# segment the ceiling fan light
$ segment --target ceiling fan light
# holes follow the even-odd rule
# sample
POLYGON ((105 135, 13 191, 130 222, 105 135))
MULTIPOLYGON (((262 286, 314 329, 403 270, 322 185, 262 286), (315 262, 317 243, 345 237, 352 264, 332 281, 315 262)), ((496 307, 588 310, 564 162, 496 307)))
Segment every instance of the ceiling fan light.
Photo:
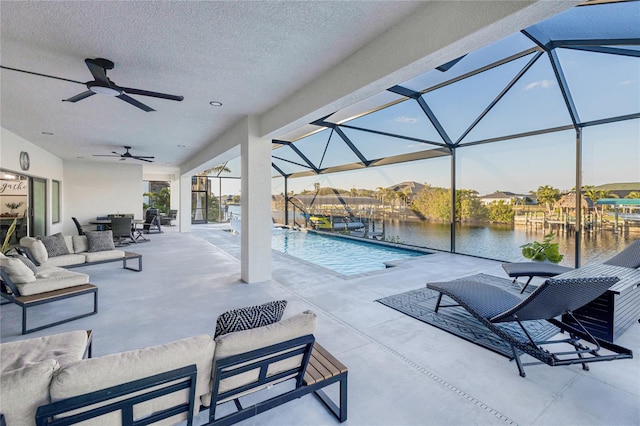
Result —
POLYGON ((120 90, 109 87, 102 86, 98 85, 89 85, 88 88, 91 91, 95 93, 110 96, 118 96, 122 93, 121 92, 120 90))

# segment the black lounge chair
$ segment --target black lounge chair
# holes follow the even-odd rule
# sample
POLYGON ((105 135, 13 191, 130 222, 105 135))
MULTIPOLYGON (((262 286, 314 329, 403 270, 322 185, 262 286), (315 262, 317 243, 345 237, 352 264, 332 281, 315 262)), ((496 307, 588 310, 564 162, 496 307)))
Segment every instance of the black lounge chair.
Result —
POLYGON ((551 366, 582 364, 584 370, 588 370, 587 363, 628 358, 632 358, 632 351, 601 339, 596 338, 574 317, 572 312, 597 298, 618 281, 618 277, 600 277, 596 278, 562 279, 549 279, 524 299, 493 285, 464 280, 427 284, 427 288, 440 292, 435 311, 442 307, 461 306, 488 328, 511 346, 520 375, 525 378, 524 365, 531 365, 520 362, 519 352, 526 353, 540 361, 532 364, 545 363, 551 366), (564 339, 535 342, 527 331, 522 321, 528 320, 546 320, 569 334, 569 338, 564 339), (518 322, 526 337, 514 335, 498 325, 499 322, 518 322), (551 352, 542 345, 565 343, 573 346, 574 350, 551 352), (555 319, 564 314, 573 318, 577 327, 572 326, 555 319), (443 295, 450 296, 458 305, 441 305, 443 295), (599 351, 603 348, 610 352, 604 354, 599 351))
MULTIPOLYGON (((519 277, 528 277, 527 281, 521 289, 522 294, 534 277, 552 277, 572 270, 573 268, 562 266, 556 264, 540 262, 515 262, 513 263, 503 263, 502 266, 509 277, 514 278, 513 282, 516 283, 519 277)), ((635 240, 619 253, 604 263, 610 265, 626 267, 635 269, 640 267, 640 240, 635 240)))

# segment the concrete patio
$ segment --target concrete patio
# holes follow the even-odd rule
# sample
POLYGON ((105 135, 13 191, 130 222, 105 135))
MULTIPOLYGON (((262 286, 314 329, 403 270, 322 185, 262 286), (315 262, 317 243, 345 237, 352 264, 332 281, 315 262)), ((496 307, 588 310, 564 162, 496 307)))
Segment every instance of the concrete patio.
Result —
MULTIPOLYGON (((527 367, 527 378, 520 377, 514 364, 505 358, 375 302, 378 298, 425 286, 425 282, 446 280, 481 273, 505 277, 499 262, 445 253, 437 253, 408 261, 394 268, 347 279, 273 251, 273 279, 269 282, 248 285, 240 281, 240 237, 226 231, 229 225, 195 225, 192 233, 177 233, 174 228, 165 228, 165 234, 149 234, 150 243, 129 246, 128 250, 142 253, 144 270, 140 273, 123 270, 114 263, 76 269, 90 275, 92 283, 99 286, 99 314, 24 336, 19 335, 20 309, 12 305, 1 306, 1 342, 80 329, 94 330, 93 355, 97 356, 159 344, 201 333, 214 334, 216 316, 229 309, 279 299, 289 300, 285 317, 309 308, 318 314, 319 322, 316 338, 349 368, 349 408, 347 425, 481 424, 564 425, 640 425, 640 324, 635 323, 616 343, 634 350, 636 357, 631 360, 591 364, 591 371, 584 371, 578 366, 551 368, 545 365, 527 367)), ((315 398, 307 396, 253 418, 242 424, 269 425, 330 425, 338 423, 315 398)), ((41 322, 42 318, 64 316, 87 308, 89 302, 71 300, 34 309, 30 321, 41 322)), ((198 415, 198 425, 206 420, 207 412, 198 415)))

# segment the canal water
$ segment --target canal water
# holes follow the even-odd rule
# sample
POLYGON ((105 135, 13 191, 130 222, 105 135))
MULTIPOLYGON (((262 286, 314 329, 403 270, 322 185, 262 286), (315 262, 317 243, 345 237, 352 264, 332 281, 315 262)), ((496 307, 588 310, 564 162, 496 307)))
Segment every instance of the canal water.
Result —
MULTIPOLYGON (((542 240, 545 234, 550 232, 549 228, 535 230, 525 226, 456 224, 455 252, 508 261, 527 261, 521 254, 521 245, 534 240, 542 240)), ((385 224, 386 239, 405 244, 448 251, 450 250, 450 226, 446 224, 426 222, 387 220, 385 224)), ((640 233, 637 229, 630 232, 621 232, 617 234, 610 230, 583 232, 581 239, 581 264, 605 261, 623 249, 635 239, 640 238, 640 233)), ((554 241, 559 243, 560 252, 565 255, 561 265, 575 266, 575 233, 555 230, 556 235, 554 241)), ((379 223, 377 229, 381 228, 379 223)))

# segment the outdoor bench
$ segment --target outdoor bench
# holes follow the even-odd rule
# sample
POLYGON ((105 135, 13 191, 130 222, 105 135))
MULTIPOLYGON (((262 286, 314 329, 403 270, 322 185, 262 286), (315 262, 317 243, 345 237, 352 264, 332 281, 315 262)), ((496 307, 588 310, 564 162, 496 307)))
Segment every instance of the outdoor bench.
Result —
POLYGON ((0 267, 0 296, 8 301, 1 304, 3 305, 11 303, 18 305, 22 310, 21 334, 26 334, 92 315, 97 314, 98 310, 98 287, 88 282, 88 275, 59 268, 52 267, 50 268, 41 268, 34 281, 29 283, 19 284, 14 283, 5 269, 0 267), (88 294, 93 294, 93 307, 92 311, 36 327, 27 328, 27 320, 28 308, 88 294))

